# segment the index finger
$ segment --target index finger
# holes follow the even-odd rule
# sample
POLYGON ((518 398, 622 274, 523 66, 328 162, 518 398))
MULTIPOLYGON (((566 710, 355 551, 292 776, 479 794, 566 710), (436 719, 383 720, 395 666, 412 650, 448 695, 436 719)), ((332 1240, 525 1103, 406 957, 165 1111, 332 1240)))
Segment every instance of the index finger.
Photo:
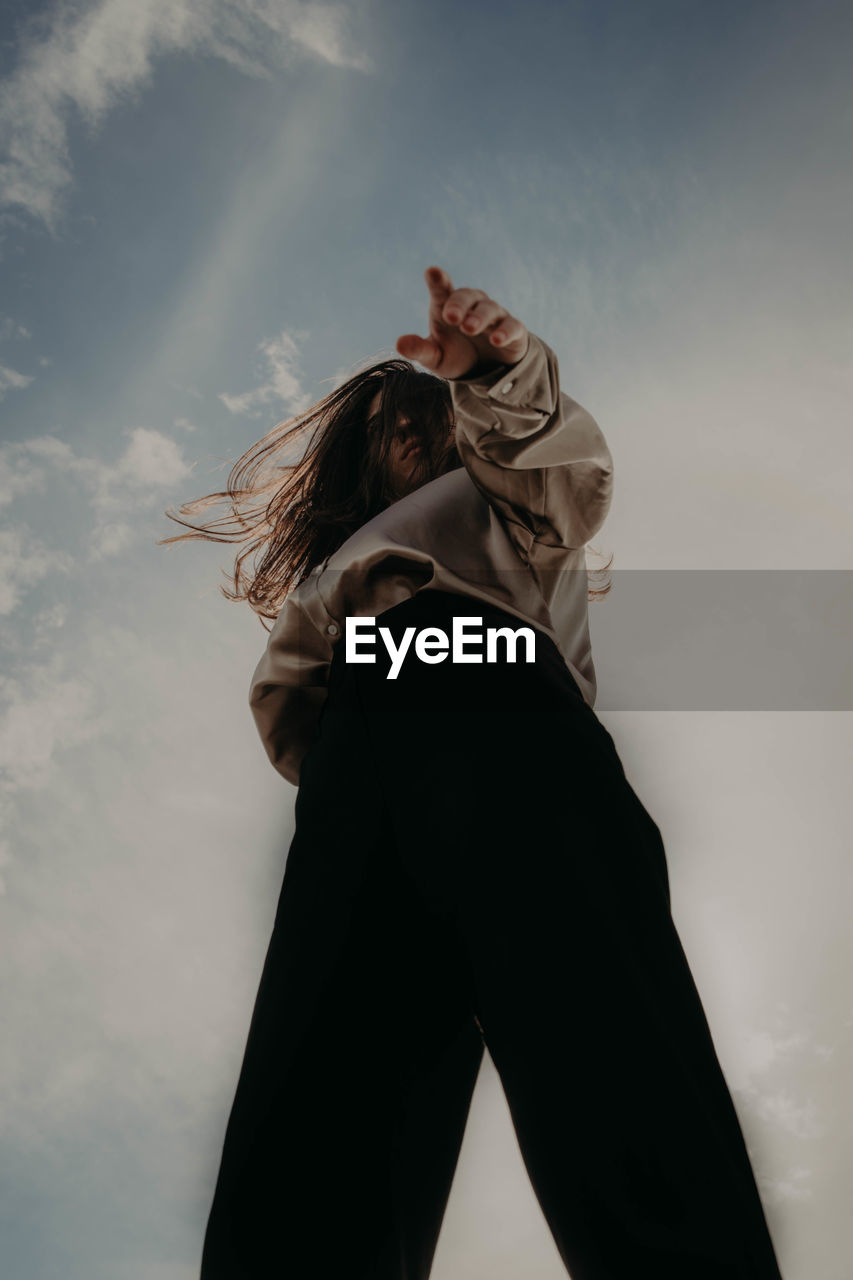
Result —
POLYGON ((449 275, 443 268, 436 266, 430 266, 425 270, 424 277, 432 300, 442 304, 454 289, 452 281, 449 275))

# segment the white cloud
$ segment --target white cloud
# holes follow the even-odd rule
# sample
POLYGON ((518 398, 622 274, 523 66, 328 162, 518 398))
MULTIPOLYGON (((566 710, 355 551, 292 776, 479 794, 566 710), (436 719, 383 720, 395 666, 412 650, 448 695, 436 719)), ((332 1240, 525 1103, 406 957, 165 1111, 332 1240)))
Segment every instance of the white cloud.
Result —
POLYGON ((33 643, 38 645, 51 641, 55 631, 65 626, 68 620, 68 606, 64 603, 58 602, 34 614, 31 621, 33 643))
POLYGON ((7 366, 0 365, 0 401, 4 398, 7 391, 25 389, 34 380, 32 376, 22 374, 7 366))
POLYGON ((764 1072, 782 1055, 793 1049, 802 1048, 806 1043, 806 1038, 802 1034, 796 1033, 786 1036, 775 1036, 770 1032, 762 1030, 753 1032, 746 1041, 744 1048, 744 1060, 742 1064, 751 1075, 764 1072))
MULTIPOLYGON (((22 453, 30 453, 55 466, 65 475, 72 475, 82 481, 89 494, 89 506, 97 518, 91 535, 90 554, 93 560, 117 554, 131 544, 135 530, 127 518, 129 513, 150 507, 160 499, 161 491, 185 480, 192 472, 192 467, 184 461, 178 444, 160 432, 149 428, 138 427, 130 430, 127 445, 117 461, 113 462, 77 455, 67 442, 50 435, 34 438, 9 447, 7 453, 17 461, 22 453)), ((18 477, 20 472, 7 462, 7 493, 23 491, 24 482, 18 477)), ((3 473, 0 469, 0 503, 3 499, 3 473)))
POLYGON ((11 316, 0 317, 0 341, 7 341, 13 338, 29 339, 32 335, 24 326, 17 323, 11 316))
POLYGON ((309 336, 306 331, 283 331, 277 337, 260 342, 259 348, 265 359, 267 380, 250 391, 238 394, 220 393, 218 397, 233 414, 246 414, 258 418, 261 412, 255 408, 277 400, 294 412, 307 408, 311 402, 311 398, 302 388, 299 376, 299 343, 309 336))
POLYGON ((154 60, 171 54, 220 57, 246 74, 266 78, 288 66, 296 58, 309 57, 330 65, 366 71, 372 67, 369 58, 350 47, 346 33, 349 7, 341 3, 316 3, 312 0, 241 0, 239 6, 224 0, 99 0, 81 12, 59 8, 53 13, 46 37, 25 36, 16 68, 0 91, 0 138, 9 157, 0 165, 0 203, 21 207, 55 231, 59 213, 59 194, 72 180, 66 121, 70 109, 77 108, 93 131, 115 105, 140 94, 152 78, 154 60))
POLYGON ((14 450, 16 454, 23 450, 52 463, 62 467, 74 465, 75 455, 70 445, 57 437, 49 435, 34 437, 19 444, 14 450))
POLYGON ((21 442, 16 448, 26 450, 66 471, 71 471, 88 483, 93 491, 93 505, 105 508, 122 502, 122 495, 118 491, 123 488, 136 491, 155 490, 172 485, 186 478, 191 469, 181 457, 179 445, 158 431, 142 427, 129 429, 128 444, 116 463, 105 462, 100 459, 77 455, 68 443, 56 437, 48 435, 21 442))
POLYGON ((73 561, 66 553, 52 550, 31 536, 29 529, 22 524, 0 529, 0 616, 8 615, 15 610, 25 590, 29 589, 51 572, 57 569, 67 572, 73 561))
MULTIPOLYGON (((34 465, 33 458, 54 468, 62 480, 74 479, 77 493, 82 486, 96 520, 90 536, 90 559, 96 560, 119 553, 132 543, 135 532, 131 514, 147 509, 160 501, 162 492, 186 480, 193 472, 182 456, 179 444, 157 430, 139 427, 128 430, 126 447, 115 462, 78 455, 67 442, 50 434, 7 445, 0 450, 0 507, 10 504, 22 495, 45 491, 47 480, 45 469, 34 465)), ((49 549, 33 539, 27 527, 21 524, 0 531, 0 615, 9 613, 18 605, 23 587, 29 587, 52 569, 68 570, 73 562, 66 552, 49 549)))
POLYGON ((291 9, 285 21, 289 31, 281 34, 288 34, 297 46, 314 55, 319 59, 341 67, 352 67, 365 71, 371 69, 371 62, 363 55, 355 55, 346 48, 341 21, 341 6, 332 4, 304 3, 291 9))
MULTIPOLYGON (((186 385, 174 379, 170 379, 169 384, 170 388, 185 395, 190 396, 196 400, 201 401, 205 398, 202 393, 197 387, 186 385)), ((180 425, 187 420, 179 419, 174 425, 180 425)))
POLYGON ((791 1133, 798 1138, 813 1138, 820 1137, 824 1130, 818 1118, 816 1104, 810 1099, 804 1104, 798 1104, 786 1090, 781 1090, 759 1097, 756 1101, 756 1110, 761 1117, 791 1133))
POLYGON ((808 1184, 812 1177, 812 1172, 809 1168, 796 1167, 788 1171, 784 1178, 778 1179, 765 1180, 762 1185, 762 1198, 768 1203, 809 1200, 813 1198, 813 1193, 811 1188, 808 1184))
POLYGON ((2 774, 2 791, 7 794, 48 785, 53 759, 57 752, 87 741, 98 732, 99 726, 90 709, 91 689, 79 680, 64 678, 54 665, 32 669, 30 673, 31 688, 26 691, 18 680, 4 680, 0 686, 0 695, 6 704, 0 724, 0 770, 2 774))
POLYGON ((114 476, 133 488, 157 488, 171 485, 185 478, 189 473, 189 469, 181 457, 178 445, 158 431, 145 428, 137 428, 132 431, 129 443, 118 464, 113 469, 114 476))
POLYGON ((112 463, 93 458, 71 456, 68 466, 84 481, 90 491, 90 506, 101 519, 115 526, 117 513, 125 514, 129 509, 147 506, 158 500, 160 491, 186 479, 191 473, 191 467, 182 459, 179 445, 158 431, 146 428, 135 428, 130 431, 128 444, 116 462, 112 463))
POLYGON ((133 528, 125 522, 106 522, 96 526, 92 533, 90 543, 90 559, 97 560, 117 555, 131 545, 133 540, 133 528))
POLYGON ((18 448, 13 445, 0 450, 0 507, 8 505, 20 495, 34 491, 41 492, 44 487, 44 472, 33 465, 30 459, 18 448))

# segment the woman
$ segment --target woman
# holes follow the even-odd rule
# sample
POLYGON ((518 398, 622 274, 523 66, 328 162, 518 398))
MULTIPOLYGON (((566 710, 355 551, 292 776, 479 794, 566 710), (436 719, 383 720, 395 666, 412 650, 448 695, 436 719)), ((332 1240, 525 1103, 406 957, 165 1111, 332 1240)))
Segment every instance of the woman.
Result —
POLYGON ((295 830, 229 1122, 203 1249, 202 1280, 259 1280, 278 1274, 370 1280, 427 1280, 485 1043, 498 1070, 529 1177, 572 1280, 779 1280, 780 1274, 741 1130, 670 910, 667 864, 660 832, 625 777, 613 740, 592 711, 596 688, 589 643, 585 546, 607 516, 613 461, 597 423, 561 389, 555 353, 481 289, 456 289, 444 269, 428 267, 429 337, 400 337, 400 357, 363 370, 299 418, 265 436, 225 494, 235 515, 182 536, 255 537, 236 563, 234 594, 275 623, 250 685, 250 705, 270 761, 297 788, 295 830), (263 465, 310 432, 302 458, 261 476, 263 465), (247 586, 241 562, 258 549, 264 554, 247 586))

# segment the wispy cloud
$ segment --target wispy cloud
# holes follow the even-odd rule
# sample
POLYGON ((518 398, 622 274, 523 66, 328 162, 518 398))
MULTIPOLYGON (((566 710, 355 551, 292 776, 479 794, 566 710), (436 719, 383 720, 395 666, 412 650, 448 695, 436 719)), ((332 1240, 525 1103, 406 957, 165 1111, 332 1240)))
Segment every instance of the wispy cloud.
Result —
POLYGON ((813 1199, 813 1192, 810 1184, 812 1177, 812 1171, 808 1168, 798 1166, 789 1170, 783 1178, 766 1180, 762 1185, 762 1195, 766 1203, 773 1203, 793 1201, 804 1201, 813 1199))
POLYGON ((154 61, 167 55, 219 57, 247 75, 268 78, 302 57, 330 65, 364 71, 372 69, 369 57, 353 48, 346 31, 350 12, 344 3, 284 0, 272 5, 262 0, 243 0, 239 7, 226 0, 101 0, 80 12, 57 6, 43 35, 45 20, 40 14, 38 26, 24 27, 17 67, 0 91, 0 138, 8 157, 0 166, 0 204, 21 207, 55 233, 60 211, 60 193, 73 181, 67 142, 67 116, 75 107, 93 132, 115 105, 141 93, 152 78, 154 61))
POLYGON ((307 332, 283 330, 278 337, 263 341, 258 345, 265 363, 266 380, 251 390, 239 394, 219 393, 218 397, 233 414, 247 414, 253 417, 261 417, 261 410, 255 406, 263 406, 273 401, 279 401, 294 413, 309 406, 311 398, 303 389, 300 379, 300 353, 298 344, 309 336, 307 332))
POLYGON ((758 1113, 761 1117, 789 1132, 797 1138, 813 1138, 820 1137, 824 1130, 818 1115, 817 1106, 812 1098, 803 1103, 798 1102, 788 1090, 782 1089, 758 1098, 755 1105, 758 1113))
POLYGON ((755 1030, 747 1039, 744 1045, 743 1066, 750 1075, 763 1073, 779 1058, 787 1054, 792 1050, 803 1048, 807 1043, 807 1039, 802 1033, 796 1032, 786 1035, 775 1035, 768 1030, 755 1030))
POLYGON ((58 554, 31 536, 29 529, 24 525, 16 525, 0 529, 0 616, 9 615, 15 610, 24 592, 57 568, 66 570, 71 559, 62 553, 58 554))
MULTIPOLYGON (((22 494, 43 492, 49 480, 44 466, 37 467, 33 460, 43 463, 64 479, 73 478, 82 489, 95 520, 89 539, 89 555, 92 561, 117 554, 131 544, 136 533, 132 516, 157 504, 163 493, 192 474, 192 466, 185 461, 178 443, 156 430, 137 426, 129 431, 126 446, 115 462, 80 455, 65 441, 50 434, 6 445, 0 452, 0 506, 9 504, 22 494)), ((16 607, 22 587, 52 568, 64 566, 63 554, 31 544, 25 525, 7 528, 0 539, 0 615, 16 607)))
POLYGON ((8 341, 14 338, 24 339, 25 340, 31 338, 31 332, 17 322, 12 317, 4 316, 0 318, 0 341, 8 341))
POLYGON ((755 1140, 758 1147, 759 1122, 762 1127, 760 1141, 765 1153, 765 1163, 756 1167, 756 1176, 765 1205, 777 1205, 795 1201, 808 1201, 814 1198, 814 1169, 803 1161, 812 1154, 800 1144, 814 1142, 826 1136, 826 1126, 820 1114, 826 1106, 821 1095, 817 1101, 812 1091, 820 1087, 824 1077, 812 1074, 810 1067, 814 1060, 824 1064, 834 1051, 803 1031, 784 1028, 774 1032, 763 1027, 742 1038, 740 1060, 730 1065, 727 1076, 750 1132, 755 1128, 755 1140), (792 1161, 786 1169, 784 1161, 792 1161))
POLYGON ((40 492, 44 486, 44 471, 35 465, 21 446, 10 445, 0 449, 0 507, 8 505, 20 495, 35 491, 40 492))
POLYGON ((88 740, 98 732, 97 719, 91 715, 91 689, 81 680, 66 677, 52 664, 45 667, 31 667, 29 684, 26 688, 19 680, 3 679, 0 685, 0 697, 5 705, 0 723, 0 787, 5 794, 12 794, 24 788, 30 789, 44 786, 48 780, 52 763, 57 752, 88 740))
POLYGON ((25 375, 7 366, 0 365, 0 401, 4 398, 6 394, 9 390, 18 390, 25 389, 33 380, 32 375, 25 375))

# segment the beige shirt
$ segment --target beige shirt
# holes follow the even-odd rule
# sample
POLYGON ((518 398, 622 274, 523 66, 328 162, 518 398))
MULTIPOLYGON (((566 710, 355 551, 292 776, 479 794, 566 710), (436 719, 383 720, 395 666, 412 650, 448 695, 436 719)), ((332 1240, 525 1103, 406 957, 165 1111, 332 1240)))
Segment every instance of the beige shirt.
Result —
POLYGON ((363 525, 287 596, 250 683, 249 704, 269 759, 280 774, 297 786, 301 761, 314 738, 335 645, 342 642, 347 616, 373 617, 428 586, 488 601, 542 630, 554 640, 589 706, 595 702, 596 684, 588 627, 588 585, 584 545, 600 527, 611 506, 613 462, 602 432, 589 413, 560 389, 557 357, 541 339, 531 333, 528 351, 520 361, 478 377, 449 380, 456 421, 456 445, 464 466, 441 476, 401 498, 363 525))

